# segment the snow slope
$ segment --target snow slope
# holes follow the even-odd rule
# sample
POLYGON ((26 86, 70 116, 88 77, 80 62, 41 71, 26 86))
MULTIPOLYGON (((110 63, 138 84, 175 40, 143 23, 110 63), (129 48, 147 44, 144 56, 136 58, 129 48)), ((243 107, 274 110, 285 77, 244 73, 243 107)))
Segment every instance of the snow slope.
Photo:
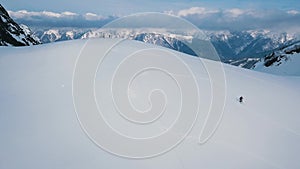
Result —
MULTIPOLYGON (((185 140, 167 153, 153 158, 137 160, 119 157, 102 150, 90 140, 82 129, 74 109, 72 94, 72 79, 76 59, 86 44, 100 48, 110 43, 114 43, 117 39, 95 39, 91 40, 80 40, 21 48, 9 48, 1 47, 0 64, 0 76, 1 80, 0 91, 0 169, 38 169, 69 168, 76 169, 87 168, 91 169, 102 168, 151 168, 178 169, 187 168, 192 169, 204 168, 211 169, 220 168, 224 169, 241 168, 245 169, 264 168, 296 169, 300 168, 299 156, 300 148, 300 78, 294 77, 270 75, 223 64, 226 77, 226 98, 223 117, 215 133, 205 144, 199 144, 198 139, 206 117, 212 97, 210 80, 205 65, 213 67, 218 66, 217 62, 197 58, 171 50, 135 41, 126 40, 111 49, 97 73, 95 84, 98 98, 103 98, 108 101, 100 105, 108 117, 108 121, 124 133, 128 126, 123 126, 123 121, 111 115, 116 113, 116 109, 109 109, 111 99, 101 86, 107 84, 107 80, 111 78, 109 73, 128 54, 139 49, 160 49, 175 54, 187 65, 194 74, 199 88, 200 100, 199 114, 194 126, 185 140), (236 98, 242 95, 245 99, 244 103, 239 103, 236 98)), ((135 92, 129 93, 139 96, 151 85, 150 81, 137 80, 134 85, 135 92)), ((163 78, 151 77, 173 94, 174 85, 164 86, 170 82, 163 78)), ((133 99, 138 107, 142 107, 149 103, 133 99)), ((152 129, 135 131, 146 136, 152 129)), ((164 56, 161 55, 160 63, 172 66, 173 62, 164 63, 164 56)), ((185 79, 192 77, 174 74, 174 76, 185 79)), ((178 106, 172 103, 172 96, 169 102, 171 109, 178 106)), ((90 51, 91 55, 100 52, 95 49, 90 51)), ((172 120, 177 115, 170 113, 169 116, 172 120)), ((192 103, 195 100, 185 100, 192 103)))

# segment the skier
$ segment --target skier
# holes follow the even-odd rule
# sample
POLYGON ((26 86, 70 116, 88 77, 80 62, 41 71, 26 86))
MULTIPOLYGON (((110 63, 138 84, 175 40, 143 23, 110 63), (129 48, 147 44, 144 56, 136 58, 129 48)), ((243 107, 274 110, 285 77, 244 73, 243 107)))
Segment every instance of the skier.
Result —
POLYGON ((239 102, 242 103, 243 103, 243 98, 244 100, 243 96, 240 96, 239 98, 239 102))

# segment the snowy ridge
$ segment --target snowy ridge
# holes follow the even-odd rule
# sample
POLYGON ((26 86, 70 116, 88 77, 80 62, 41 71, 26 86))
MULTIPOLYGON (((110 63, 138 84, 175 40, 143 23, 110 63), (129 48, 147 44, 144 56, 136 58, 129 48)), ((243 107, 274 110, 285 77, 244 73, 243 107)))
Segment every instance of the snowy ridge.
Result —
POLYGON ((300 71, 299 67, 300 61, 300 42, 298 42, 293 44, 279 49, 267 55, 251 68, 258 71, 260 71, 265 72, 282 75, 289 75, 300 76, 300 71))

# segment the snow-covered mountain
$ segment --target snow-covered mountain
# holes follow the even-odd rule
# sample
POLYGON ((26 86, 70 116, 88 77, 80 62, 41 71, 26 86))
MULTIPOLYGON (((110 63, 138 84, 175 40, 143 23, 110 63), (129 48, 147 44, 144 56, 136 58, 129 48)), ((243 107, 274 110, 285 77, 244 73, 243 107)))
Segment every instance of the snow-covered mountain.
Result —
POLYGON ((299 67, 300 63, 300 42, 298 42, 291 45, 286 46, 274 51, 267 55, 252 67, 252 69, 259 71, 266 72, 274 74, 287 75, 293 75, 300 76, 300 71, 299 67))
POLYGON ((91 30, 85 33, 81 38, 82 39, 93 38, 122 38, 144 42, 161 46, 177 51, 191 55, 196 56, 195 52, 186 44, 183 42, 188 42, 193 38, 187 34, 187 35, 176 34, 172 33, 167 30, 159 29, 160 30, 151 29, 153 30, 135 29, 131 30, 125 29, 110 29, 106 28, 106 29, 91 30))
POLYGON ((40 43, 39 39, 35 37, 27 26, 22 24, 22 25, 17 24, 9 15, 8 13, 0 3, 0 46, 26 46, 40 44, 40 43))
POLYGON ((42 43, 49 43, 53 42, 69 40, 80 39, 83 35, 85 33, 91 29, 84 29, 66 28, 53 28, 49 29, 33 28, 34 32, 34 35, 39 38, 42 43))
MULTIPOLYGON (((297 40, 297 35, 279 32, 273 32, 266 30, 249 30, 247 31, 205 31, 212 43, 215 47, 222 61, 233 65, 248 68, 252 67, 258 60, 274 50, 283 46, 289 45, 297 40)), ((194 55, 190 48, 188 48, 181 42, 180 38, 172 36, 168 34, 158 34, 146 32, 125 30, 117 31, 113 31, 94 29, 85 29, 63 28, 46 29, 36 28, 35 35, 40 38, 43 43, 74 39, 97 38, 97 37, 106 38, 125 38, 137 40, 162 46, 190 54, 194 55)), ((187 39, 191 37, 185 37, 187 39)))
MULTIPOLYGON (((83 29, 67 28, 41 29, 39 28, 35 30, 34 35, 38 37, 44 43, 54 42, 68 40, 78 39, 97 38, 125 38, 133 40, 136 40, 169 48, 178 51, 192 55, 196 55, 186 44, 181 41, 180 37, 175 37, 168 34, 150 33, 138 30, 130 30, 124 29, 116 31, 116 30, 83 29)), ((184 38, 189 38, 188 36, 184 38)))
MULTIPOLYGON (((74 169, 121 168, 128 169, 133 168, 196 169, 200 167, 217 169, 230 169, 235 168, 254 169, 299 169, 300 135, 300 81, 299 77, 276 76, 245 69, 209 60, 196 58, 176 51, 162 48, 154 45, 127 40, 120 42, 111 48, 120 39, 94 39, 90 40, 80 40, 21 48, 0 48, 0 76, 1 80, 0 91, 0 151, 0 168, 11 169, 30 168, 37 169, 70 168, 74 169), (198 107, 199 113, 191 130, 183 141, 162 155, 151 158, 137 160, 119 157, 113 154, 100 144, 96 144, 95 139, 91 139, 82 126, 82 121, 76 113, 79 109, 74 109, 74 98, 83 98, 87 107, 102 111, 94 114, 97 118, 89 118, 91 126, 110 125, 105 128, 97 128, 96 133, 100 132, 98 139, 104 140, 116 135, 124 136, 127 142, 116 139, 107 140, 110 146, 130 152, 160 148, 162 144, 155 144, 156 139, 149 141, 150 147, 141 147, 140 141, 159 138, 166 133, 173 137, 161 139, 167 143, 172 143, 177 136, 184 134, 180 132, 173 133, 172 127, 182 121, 181 127, 194 122, 183 118, 193 113, 191 109, 181 112, 181 107, 186 106, 190 108, 198 107), (153 106, 154 110, 163 110, 162 118, 143 125, 130 121, 122 116, 114 101, 120 98, 112 97, 115 89, 129 89, 120 91, 128 94, 128 107, 148 108, 153 106), (212 96, 218 90, 224 79, 215 79, 216 88, 212 89, 212 76, 219 65, 223 66, 226 83, 226 100, 212 96), (215 125, 213 119, 219 116, 213 110, 220 106, 224 106, 224 113, 216 130, 207 142, 199 144, 200 135, 204 129, 212 129, 215 125), (78 84, 73 82, 75 69, 82 71, 81 82, 93 84, 91 88, 81 87, 89 92, 79 96, 71 93, 78 84), (129 71, 139 68, 142 73, 132 72, 131 77, 122 76, 121 80, 129 80, 126 84, 120 82, 110 74, 123 73, 122 68, 129 71), (199 105, 195 104, 195 100, 185 96, 198 92, 188 86, 192 78, 197 83, 199 95, 199 105), (150 55, 141 55, 129 58, 130 54, 142 49, 153 50, 150 55), (176 58, 154 52, 162 49, 179 57, 176 58), (164 66, 169 67, 166 74, 164 69, 154 69, 150 68, 164 66), (137 141, 139 145, 127 146, 132 140, 137 141), (236 99, 242 95, 245 101, 241 104, 236 99), (166 103, 164 108, 157 107, 162 102, 166 103), (104 63, 91 62, 95 58, 104 63), (212 72, 207 72, 207 66, 213 68, 212 72), (140 62, 131 59, 138 59, 144 57, 140 62), (152 62, 143 62, 146 58, 152 62), (107 121, 99 122, 103 117, 107 121), (77 59, 80 52, 83 56, 77 59), (93 71, 90 75, 85 71, 93 71), (181 95, 183 90, 188 92, 181 95), (185 72, 187 66, 190 71, 185 72), (173 62, 167 61, 174 58, 173 62), (125 67, 130 62, 131 66, 125 67), (173 78, 180 79, 176 82, 173 78), (110 133, 100 134, 107 131, 110 133), (186 82, 184 86, 181 82, 186 82), (136 64, 141 62, 145 64, 136 64)), ((90 111, 83 111, 89 115, 90 111)))

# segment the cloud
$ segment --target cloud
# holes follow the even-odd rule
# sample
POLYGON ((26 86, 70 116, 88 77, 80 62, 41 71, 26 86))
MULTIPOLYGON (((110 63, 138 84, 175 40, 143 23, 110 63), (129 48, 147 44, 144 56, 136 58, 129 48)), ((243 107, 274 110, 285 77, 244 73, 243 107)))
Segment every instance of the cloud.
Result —
POLYGON ((84 16, 86 20, 100 20, 105 19, 105 17, 97 15, 98 14, 90 13, 86 13, 84 16))
MULTIPOLYGON (((185 18, 200 28, 207 30, 235 30, 240 31, 240 30, 263 29, 285 31, 292 30, 296 30, 300 31, 300 12, 297 10, 290 10, 266 9, 265 10, 253 9, 232 8, 226 9, 214 9, 202 7, 191 7, 191 8, 165 12, 166 13, 185 18)), ((89 12, 84 14, 80 14, 68 11, 62 12, 60 13, 48 11, 32 12, 34 11, 19 10, 21 11, 9 11, 9 15, 18 22, 25 24, 31 27, 80 27, 84 28, 95 27, 100 27, 109 22, 117 18, 116 16, 104 16, 89 12)))
POLYGON ((236 8, 226 9, 220 10, 210 9, 202 7, 193 7, 188 9, 183 9, 176 12, 167 12, 184 18, 190 21, 194 24, 202 29, 211 30, 240 30, 263 29, 267 29, 280 31, 295 30, 300 30, 300 12, 296 10, 291 10, 287 11, 275 9, 268 9, 264 10, 254 9, 246 9, 236 8))
POLYGON ((235 8, 227 10, 223 13, 230 15, 228 16, 232 17, 238 17, 245 14, 246 13, 248 12, 246 11, 241 9, 235 8))
POLYGON ((40 17, 57 18, 67 18, 71 16, 71 17, 76 16, 78 16, 78 14, 72 12, 66 11, 61 13, 57 13, 48 11, 34 12, 29 11, 25 10, 22 10, 18 11, 15 12, 13 11, 8 11, 9 15, 13 18, 19 19, 22 18, 26 18, 28 19, 34 17, 40 17))
POLYGON ((184 17, 190 15, 204 15, 217 13, 220 11, 218 10, 210 10, 203 7, 192 7, 192 8, 180 10, 177 14, 179 16, 184 17))
POLYGON ((294 15, 296 15, 300 13, 300 12, 296 10, 290 10, 286 12, 289 14, 294 15))
POLYGON ((69 16, 77 16, 78 14, 72 12, 66 11, 62 13, 62 15, 69 16))
POLYGON ((88 13, 84 14, 83 15, 68 11, 62 12, 60 13, 48 11, 42 11, 38 12, 23 10, 19 10, 21 11, 8 11, 10 16, 15 20, 20 23, 26 24, 30 26, 61 27, 100 27, 106 23, 114 19, 114 17, 110 16, 106 17, 92 13, 88 13))

